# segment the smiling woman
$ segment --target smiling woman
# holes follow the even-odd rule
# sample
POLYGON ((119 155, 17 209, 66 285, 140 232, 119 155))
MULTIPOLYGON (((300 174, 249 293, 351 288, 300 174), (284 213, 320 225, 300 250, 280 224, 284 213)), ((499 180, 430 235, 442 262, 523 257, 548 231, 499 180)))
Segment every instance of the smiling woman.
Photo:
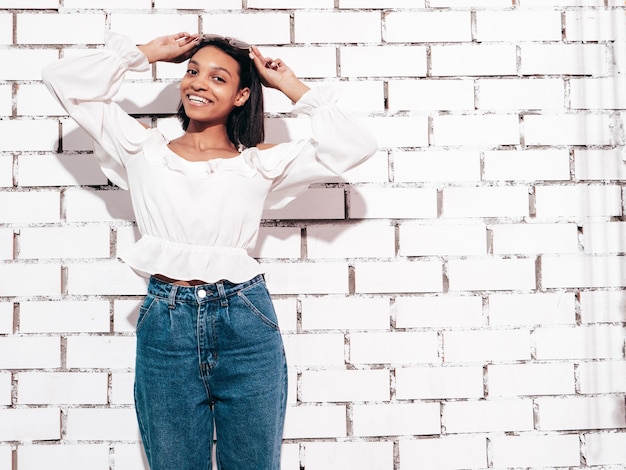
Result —
POLYGON ((259 263, 247 254, 256 242, 263 209, 283 207, 312 183, 343 172, 365 160, 377 150, 374 139, 357 121, 336 106, 337 95, 334 88, 322 87, 311 90, 279 59, 265 58, 257 48, 229 38, 182 33, 161 37, 137 47, 127 37, 111 33, 107 35, 106 48, 84 56, 63 59, 43 69, 44 82, 74 120, 91 135, 102 169, 112 182, 130 191, 141 239, 122 258, 139 274, 149 278, 148 292, 141 307, 136 332, 135 404, 144 447, 152 470, 195 470, 211 468, 213 432, 217 433, 217 459, 221 470, 261 469, 278 470, 287 392, 287 365, 275 312, 259 263), (181 86, 181 104, 178 111, 185 133, 169 143, 157 129, 146 129, 112 101, 128 70, 145 71, 155 61, 180 62, 190 58, 181 86), (314 138, 275 145, 264 143, 262 85, 280 90, 295 103, 293 112, 310 115, 314 138))

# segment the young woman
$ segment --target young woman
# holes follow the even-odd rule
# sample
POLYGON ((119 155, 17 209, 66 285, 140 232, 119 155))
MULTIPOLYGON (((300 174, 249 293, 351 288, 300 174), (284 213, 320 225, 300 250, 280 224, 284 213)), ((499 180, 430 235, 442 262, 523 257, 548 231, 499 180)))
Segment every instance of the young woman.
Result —
POLYGON ((127 37, 109 32, 105 47, 85 56, 63 59, 43 69, 44 82, 74 120, 91 135, 103 171, 114 184, 129 190, 141 239, 121 258, 139 274, 149 278, 148 292, 140 309, 136 330, 137 344, 135 402, 142 439, 151 470, 210 470, 214 428, 217 440, 217 466, 223 470, 278 470, 287 392, 287 366, 277 320, 259 263, 247 254, 256 242, 263 209, 282 207, 313 183, 355 166, 374 153, 377 147, 371 135, 355 120, 337 108, 335 88, 323 87, 309 90, 281 60, 263 57, 257 48, 231 38, 182 33, 161 37, 137 47, 127 37), (185 133, 169 142, 156 128, 145 128, 112 101, 127 71, 145 71, 156 61, 179 62, 190 59, 180 86, 179 114, 185 133), (262 85, 280 90, 295 103, 294 113, 309 114, 314 138, 275 145, 264 144, 262 85))

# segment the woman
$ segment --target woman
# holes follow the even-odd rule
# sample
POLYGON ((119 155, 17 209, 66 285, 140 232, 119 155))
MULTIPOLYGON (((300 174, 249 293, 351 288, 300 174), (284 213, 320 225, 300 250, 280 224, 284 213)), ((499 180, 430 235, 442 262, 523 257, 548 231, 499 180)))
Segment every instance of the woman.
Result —
POLYGON ((247 254, 256 243, 263 207, 282 207, 313 183, 347 170, 372 155, 377 148, 373 139, 357 122, 336 107, 334 89, 322 87, 310 91, 281 60, 263 57, 257 48, 228 37, 182 33, 161 37, 137 47, 123 35, 108 33, 105 48, 82 57, 63 59, 43 69, 44 82, 74 120, 91 135, 103 171, 114 184, 129 189, 141 238, 122 258, 138 273, 149 278, 148 291, 138 317, 135 402, 142 439, 151 470, 210 470, 214 427, 217 436, 216 457, 221 470, 278 470, 287 392, 287 367, 277 320, 259 264, 247 254), (157 129, 147 129, 111 101, 122 83, 125 71, 146 71, 156 61, 178 62, 191 58, 180 84, 181 103, 179 113, 185 133, 169 143, 157 129), (262 85, 280 90, 295 103, 294 112, 310 115, 314 138, 277 145, 264 145, 262 85))

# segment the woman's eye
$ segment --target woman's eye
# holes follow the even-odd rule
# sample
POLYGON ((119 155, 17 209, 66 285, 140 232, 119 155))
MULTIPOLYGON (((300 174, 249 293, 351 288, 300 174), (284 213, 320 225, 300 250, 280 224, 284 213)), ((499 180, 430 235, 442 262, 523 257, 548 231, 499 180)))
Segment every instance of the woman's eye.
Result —
POLYGON ((197 71, 192 69, 188 69, 186 72, 187 74, 192 75, 196 75, 197 73, 197 71))
POLYGON ((216 81, 221 82, 222 82, 222 83, 226 81, 220 76, 215 76, 211 78, 216 81))

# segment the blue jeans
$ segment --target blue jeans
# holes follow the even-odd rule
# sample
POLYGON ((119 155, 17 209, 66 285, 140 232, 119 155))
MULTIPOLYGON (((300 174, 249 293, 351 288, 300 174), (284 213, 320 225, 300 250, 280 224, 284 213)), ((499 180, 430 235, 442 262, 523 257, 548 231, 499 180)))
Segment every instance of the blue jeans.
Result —
POLYGON ((149 282, 148 293, 140 309, 136 330, 137 340, 135 403, 142 439, 151 470, 210 470, 214 428, 216 433, 216 452, 218 468, 222 470, 278 470, 280 466, 280 452, 287 394, 287 368, 282 339, 273 306, 263 278, 259 276, 237 285, 226 281, 189 287, 166 283, 152 277, 149 282))

